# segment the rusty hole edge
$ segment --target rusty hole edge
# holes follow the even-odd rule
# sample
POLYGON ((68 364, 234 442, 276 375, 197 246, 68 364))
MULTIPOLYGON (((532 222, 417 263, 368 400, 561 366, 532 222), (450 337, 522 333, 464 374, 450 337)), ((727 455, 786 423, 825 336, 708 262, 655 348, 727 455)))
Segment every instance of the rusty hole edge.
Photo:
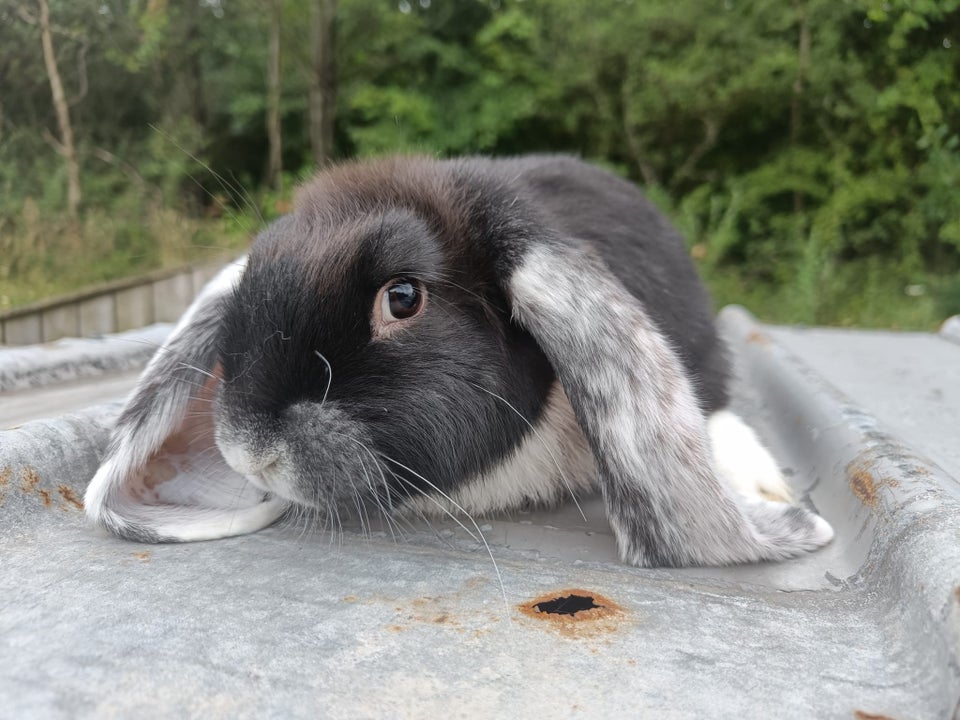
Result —
POLYGON ((546 593, 519 605, 519 610, 524 614, 538 619, 564 623, 575 622, 593 621, 621 616, 625 614, 623 608, 612 600, 597 592, 580 588, 571 588, 546 593), (590 606, 576 609, 573 612, 542 610, 540 606, 556 607, 557 602, 562 604, 572 598, 575 605, 589 599, 590 606))

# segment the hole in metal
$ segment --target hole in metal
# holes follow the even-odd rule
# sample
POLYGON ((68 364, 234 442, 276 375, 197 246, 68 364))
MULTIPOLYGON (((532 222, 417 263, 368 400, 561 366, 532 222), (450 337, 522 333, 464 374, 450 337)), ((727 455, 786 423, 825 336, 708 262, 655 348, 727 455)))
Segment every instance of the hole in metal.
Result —
POLYGON ((550 614, 567 615, 573 616, 578 612, 600 608, 605 606, 594 603, 594 597, 571 594, 571 595, 560 597, 550 600, 537 603, 534 606, 538 612, 550 614))
POLYGON ((614 631, 624 626, 629 620, 627 612, 612 600, 594 591, 581 588, 567 588, 546 593, 518 606, 521 613, 530 618, 535 618, 541 625, 570 638, 587 638, 614 631))

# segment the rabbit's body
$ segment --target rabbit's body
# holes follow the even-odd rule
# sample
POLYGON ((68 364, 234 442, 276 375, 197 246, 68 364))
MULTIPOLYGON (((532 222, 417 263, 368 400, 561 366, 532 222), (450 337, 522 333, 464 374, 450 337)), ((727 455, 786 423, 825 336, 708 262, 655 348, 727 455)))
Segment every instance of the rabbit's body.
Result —
POLYGON ((608 269, 643 306, 677 352, 693 381, 701 406, 707 413, 726 407, 728 364, 714 325, 710 300, 687 254, 682 238, 665 217, 629 182, 569 157, 534 157, 516 160, 488 161, 490 169, 524 190, 546 223, 561 237, 574 238, 587 242, 608 269))
POLYGON ((717 564, 786 557, 827 542, 833 533, 822 519, 797 508, 738 495, 734 490, 782 489, 780 474, 753 434, 725 408, 727 364, 713 325, 708 299, 674 229, 630 184, 571 158, 536 157, 506 160, 396 159, 331 169, 300 192, 295 211, 260 234, 244 267, 228 271, 200 298, 147 371, 138 393, 120 419, 114 443, 87 495, 89 514, 119 534, 147 540, 183 540, 246 532, 266 523, 290 502, 328 513, 372 503, 386 513, 403 506, 472 513, 554 501, 595 484, 600 487, 624 560, 639 565, 717 564), (205 500, 192 509, 161 490, 202 482, 182 468, 197 451, 215 455, 211 482, 240 483, 249 500, 242 510, 217 508, 205 500), (751 467, 741 473, 725 461, 724 438, 735 438, 751 467), (715 447, 711 452, 705 419, 711 412, 715 447))

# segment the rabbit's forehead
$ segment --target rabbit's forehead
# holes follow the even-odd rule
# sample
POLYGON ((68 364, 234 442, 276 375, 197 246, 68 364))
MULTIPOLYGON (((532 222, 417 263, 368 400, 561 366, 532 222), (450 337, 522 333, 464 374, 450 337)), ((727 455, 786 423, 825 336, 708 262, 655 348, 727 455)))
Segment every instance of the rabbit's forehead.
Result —
POLYGON ((260 236, 252 249, 248 276, 271 275, 276 266, 286 266, 299 277, 302 289, 323 295, 361 290, 365 292, 397 275, 412 275, 429 276, 440 273, 455 263, 449 243, 426 221, 415 212, 404 208, 391 207, 359 217, 339 218, 335 223, 323 218, 296 216, 274 226, 260 236))
MULTIPOLYGON (((226 309, 222 343, 225 356, 240 357, 246 348, 269 346, 281 340, 284 355, 304 355, 315 361, 316 350, 330 355, 331 360, 352 355, 370 339, 371 318, 380 289, 394 278, 420 279, 429 287, 434 283, 443 283, 438 291, 445 296, 471 281, 452 264, 450 249, 438 233, 414 212, 395 207, 348 222, 338 222, 335 226, 308 223, 302 218, 291 217, 274 224, 257 239, 245 272, 226 309)), ((232 362, 225 363, 230 373, 241 370, 232 362)))

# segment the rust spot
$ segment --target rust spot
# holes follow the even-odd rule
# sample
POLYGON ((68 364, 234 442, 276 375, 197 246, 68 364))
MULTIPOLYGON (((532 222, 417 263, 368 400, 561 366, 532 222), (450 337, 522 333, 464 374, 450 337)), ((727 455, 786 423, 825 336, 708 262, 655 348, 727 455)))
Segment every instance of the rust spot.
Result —
MULTIPOLYGON (((461 607, 454 596, 425 596, 411 599, 407 605, 393 605, 394 616, 393 625, 385 626, 390 630, 409 630, 418 625, 429 625, 440 626, 459 633, 473 632, 476 638, 477 622, 487 626, 503 619, 495 614, 473 613, 468 617, 464 617, 460 611, 461 607)), ((358 600, 353 596, 347 596, 341 599, 347 602, 358 600)), ((358 602, 378 601, 382 599, 374 597, 369 600, 363 599, 358 602)), ((482 632, 487 632, 487 628, 478 628, 482 632)))
POLYGON ((489 583, 489 579, 481 575, 476 575, 466 580, 463 584, 463 591, 472 591, 480 589, 484 587, 489 583))
POLYGON ((861 468, 857 468, 850 473, 849 482, 850 489, 861 501, 865 505, 871 507, 875 507, 877 503, 876 485, 872 476, 866 469, 861 468))
POLYGON ((398 632, 396 633, 404 632, 408 629, 404 626, 396 625, 390 625, 386 628, 393 632, 398 632))
POLYGON ((41 478, 35 468, 26 465, 21 472, 21 488, 24 493, 33 493, 41 482, 41 478))
POLYGON ((865 712, 861 710, 855 710, 854 714, 855 720, 894 720, 886 715, 865 712))
POLYGON ((879 500, 879 491, 884 488, 894 488, 899 486, 899 481, 894 477, 878 477, 873 473, 870 462, 854 462, 847 466, 847 471, 850 489, 863 504, 872 508, 876 506, 879 500))
POLYGON ((142 562, 149 562, 152 555, 151 551, 145 551, 141 552, 137 552, 133 553, 133 556, 142 562))
POLYGON ((403 610, 397 608, 398 612, 404 612, 406 620, 419 623, 445 625, 459 629, 462 624, 454 618, 448 601, 444 598, 427 596, 413 599, 410 604, 412 606, 403 610))
POLYGON ((746 342, 763 346, 768 346, 770 342, 769 338, 764 333, 757 331, 752 331, 747 335, 746 342))
POLYGON ((62 484, 58 486, 58 492, 64 501, 79 510, 83 510, 83 505, 82 500, 78 499, 72 488, 62 484))
POLYGON ((352 595, 347 595, 342 598, 342 601, 348 603, 353 603, 357 602, 358 598, 356 596, 352 595))
POLYGON ((0 488, 4 487, 8 485, 13 474, 12 468, 6 467, 0 470, 0 488))
POLYGON ((46 508, 51 506, 51 498, 49 492, 43 489, 39 489, 38 492, 46 508))
POLYGON ((612 631, 620 627, 626 614, 624 610, 614 602, 598 593, 582 589, 567 589, 543 595, 519 606, 521 613, 528 617, 547 622, 550 628, 569 637, 584 637, 612 631))

